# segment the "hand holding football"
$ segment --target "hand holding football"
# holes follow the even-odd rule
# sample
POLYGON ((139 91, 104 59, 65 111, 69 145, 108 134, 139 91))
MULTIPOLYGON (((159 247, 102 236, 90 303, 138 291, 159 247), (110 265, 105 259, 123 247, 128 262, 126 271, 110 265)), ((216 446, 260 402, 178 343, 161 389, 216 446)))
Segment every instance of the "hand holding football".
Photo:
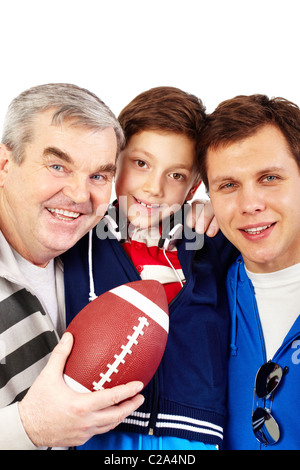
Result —
POLYGON ((65 367, 64 376, 66 383, 76 391, 87 392, 109 388, 135 380, 142 381, 145 387, 155 373, 162 359, 168 336, 169 323, 167 298, 162 284, 153 280, 141 280, 122 285, 103 294, 88 304, 73 320, 67 329, 74 336, 74 345, 65 367))

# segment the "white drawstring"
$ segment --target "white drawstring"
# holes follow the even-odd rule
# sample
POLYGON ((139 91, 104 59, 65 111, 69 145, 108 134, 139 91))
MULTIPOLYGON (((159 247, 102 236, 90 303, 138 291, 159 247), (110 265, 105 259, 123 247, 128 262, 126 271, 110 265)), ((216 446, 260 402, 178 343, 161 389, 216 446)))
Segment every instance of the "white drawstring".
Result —
POLYGON ((90 230, 89 235, 88 257, 89 275, 90 292, 89 293, 89 301, 92 301, 96 299, 97 297, 95 293, 94 282, 93 277, 92 258, 92 238, 93 230, 90 230))
POLYGON ((164 255, 170 266, 176 275, 181 285, 181 287, 183 287, 183 283, 177 271, 174 267, 170 260, 169 259, 166 254, 166 251, 164 247, 163 251, 164 255))

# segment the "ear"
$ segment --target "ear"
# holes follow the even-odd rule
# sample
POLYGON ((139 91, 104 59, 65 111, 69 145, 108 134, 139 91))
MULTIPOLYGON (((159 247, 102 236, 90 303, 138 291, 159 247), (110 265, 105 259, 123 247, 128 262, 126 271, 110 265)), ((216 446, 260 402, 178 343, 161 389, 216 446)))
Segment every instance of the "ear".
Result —
POLYGON ((9 149, 3 144, 0 144, 0 187, 2 187, 4 183, 5 178, 8 172, 8 165, 11 157, 11 153, 9 149))
POLYGON ((191 188, 188 193, 186 197, 186 201, 188 201, 192 199, 194 197, 195 193, 199 187, 202 182, 202 180, 199 181, 191 187, 191 188))

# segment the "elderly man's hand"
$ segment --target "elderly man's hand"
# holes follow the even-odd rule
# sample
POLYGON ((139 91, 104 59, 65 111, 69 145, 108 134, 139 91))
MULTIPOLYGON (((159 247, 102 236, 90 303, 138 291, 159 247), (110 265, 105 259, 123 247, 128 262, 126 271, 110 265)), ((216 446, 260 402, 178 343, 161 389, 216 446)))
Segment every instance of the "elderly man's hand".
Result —
POLYGON ((140 382, 133 382, 106 390, 89 393, 79 393, 74 391, 67 386, 63 378, 64 366, 73 346, 73 336, 69 333, 65 333, 59 343, 53 351, 48 363, 31 387, 25 397, 19 404, 19 412, 25 431, 33 443, 38 447, 44 446, 51 447, 67 447, 81 445, 94 435, 109 431, 122 422, 126 417, 137 409, 144 402, 144 397, 138 394, 144 385, 140 382))

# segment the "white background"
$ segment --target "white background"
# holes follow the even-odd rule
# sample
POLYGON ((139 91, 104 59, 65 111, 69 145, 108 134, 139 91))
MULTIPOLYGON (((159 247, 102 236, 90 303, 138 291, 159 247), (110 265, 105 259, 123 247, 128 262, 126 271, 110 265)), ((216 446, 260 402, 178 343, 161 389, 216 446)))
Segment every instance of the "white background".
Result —
POLYGON ((31 86, 52 82, 71 82, 89 89, 98 95, 117 115, 124 106, 139 93, 155 86, 166 85, 177 86, 202 98, 209 112, 221 101, 239 94, 265 93, 269 96, 282 96, 300 105, 299 0, 189 0, 0 0, 0 64, 1 75, 0 98, 0 127, 9 102, 18 94, 31 86))

